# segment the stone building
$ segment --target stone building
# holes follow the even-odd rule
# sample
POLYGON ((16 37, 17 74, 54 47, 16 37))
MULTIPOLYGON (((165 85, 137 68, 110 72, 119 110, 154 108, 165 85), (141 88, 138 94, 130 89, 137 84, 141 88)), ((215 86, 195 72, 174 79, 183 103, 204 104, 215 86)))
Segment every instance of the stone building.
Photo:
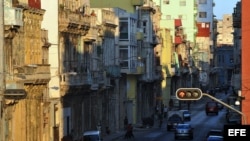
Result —
POLYGON ((3 140, 8 141, 16 140, 23 141, 37 141, 48 140, 48 134, 46 135, 49 131, 48 121, 49 123, 48 114, 48 104, 49 102, 44 92, 50 79, 50 66, 48 63, 48 49, 50 45, 48 41, 48 31, 41 29, 41 22, 43 19, 44 10, 40 6, 40 1, 36 1, 32 0, 28 1, 22 0, 16 0, 12 1, 6 1, 4 9, 5 11, 5 24, 4 39, 5 47, 4 45, 5 66, 4 70, 5 74, 5 84, 6 84, 4 96, 3 123, 3 129, 1 132, 5 135, 3 140))

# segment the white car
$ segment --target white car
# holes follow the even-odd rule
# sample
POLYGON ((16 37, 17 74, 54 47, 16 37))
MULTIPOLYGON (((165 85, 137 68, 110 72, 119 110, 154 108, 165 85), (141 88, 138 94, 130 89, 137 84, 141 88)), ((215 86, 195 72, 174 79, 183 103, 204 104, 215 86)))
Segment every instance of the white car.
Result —
POLYGON ((102 139, 100 131, 96 130, 92 130, 94 131, 85 131, 83 134, 83 140, 86 141, 84 140, 89 141, 102 141, 102 139))

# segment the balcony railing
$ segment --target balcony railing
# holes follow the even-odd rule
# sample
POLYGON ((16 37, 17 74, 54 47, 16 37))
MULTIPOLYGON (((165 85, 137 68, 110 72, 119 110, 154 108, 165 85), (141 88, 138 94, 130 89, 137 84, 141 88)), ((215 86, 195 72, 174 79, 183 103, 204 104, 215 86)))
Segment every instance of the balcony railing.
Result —
POLYGON ((78 73, 80 74, 76 73, 75 74, 69 73, 65 73, 60 75, 60 81, 61 79, 60 84, 63 85, 71 85, 76 86, 89 85, 98 84, 96 85, 101 85, 105 83, 104 81, 105 81, 104 75, 105 75, 103 71, 91 71, 93 72, 85 73, 78 73))
POLYGON ((84 31, 89 29, 91 25, 95 25, 95 20, 92 20, 92 16, 88 16, 82 15, 78 13, 70 11, 66 9, 67 10, 60 11, 59 18, 59 30, 62 31, 66 31, 77 32, 81 33, 83 29, 84 31))
POLYGON ((92 80, 91 75, 87 73, 78 74, 74 75, 67 73, 63 74, 61 74, 60 77, 60 85, 76 85, 74 86, 81 85, 91 85, 93 81, 92 80))
POLYGON ((15 74, 12 75, 8 74, 4 75, 6 76, 6 83, 8 87, 8 84, 11 88, 13 86, 17 88, 23 88, 23 84, 26 83, 41 84, 45 84, 49 82, 51 78, 50 69, 50 65, 46 64, 44 65, 38 64, 40 65, 29 65, 21 67, 15 68, 15 74))

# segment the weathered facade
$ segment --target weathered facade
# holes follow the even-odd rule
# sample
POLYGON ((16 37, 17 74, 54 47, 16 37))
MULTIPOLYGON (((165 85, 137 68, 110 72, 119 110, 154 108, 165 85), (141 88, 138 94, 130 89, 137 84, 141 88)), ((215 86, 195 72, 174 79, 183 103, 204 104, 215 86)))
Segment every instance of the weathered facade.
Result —
POLYGON ((37 141, 48 140, 48 136, 44 133, 49 132, 48 123, 49 119, 47 118, 48 114, 48 104, 49 102, 44 92, 50 79, 50 66, 48 63, 48 49, 50 45, 48 42, 48 35, 47 31, 41 29, 41 22, 43 19, 44 10, 40 8, 40 1, 9 1, 5 8, 6 17, 5 18, 7 24, 5 24, 5 44, 4 48, 5 58, 5 73, 6 71, 5 79, 6 87, 4 109, 4 117, 5 115, 4 123, 5 131, 3 131, 6 135, 4 140, 7 141, 17 140, 24 141, 37 141), (25 95, 24 100, 14 96, 14 93, 21 95, 20 90, 24 90, 25 95), (15 14, 10 14, 12 10, 15 14), (15 16, 19 14, 19 18, 15 16))

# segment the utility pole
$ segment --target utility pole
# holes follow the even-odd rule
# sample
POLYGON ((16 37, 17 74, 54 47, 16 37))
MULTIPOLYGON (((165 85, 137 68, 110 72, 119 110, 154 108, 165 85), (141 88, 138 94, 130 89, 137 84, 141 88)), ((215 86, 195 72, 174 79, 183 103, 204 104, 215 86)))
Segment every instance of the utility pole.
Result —
POLYGON ((4 113, 2 105, 3 105, 3 97, 5 86, 5 84, 4 79, 5 81, 4 74, 4 7, 3 0, 0 0, 0 141, 4 141, 5 139, 5 135, 4 122, 5 118, 3 113, 4 113))

